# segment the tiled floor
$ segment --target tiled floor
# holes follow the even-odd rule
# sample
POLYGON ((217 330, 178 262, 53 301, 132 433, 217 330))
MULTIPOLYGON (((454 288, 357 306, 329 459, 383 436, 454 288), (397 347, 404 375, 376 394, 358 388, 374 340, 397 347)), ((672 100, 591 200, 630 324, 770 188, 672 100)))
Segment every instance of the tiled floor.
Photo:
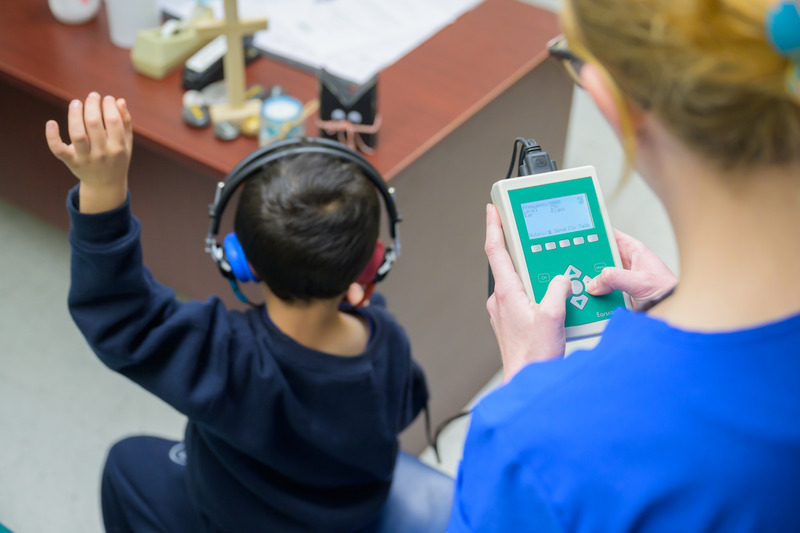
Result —
MULTIPOLYGON (((17 533, 97 533, 102 530, 98 505, 99 472, 109 444, 127 434, 144 432, 180 439, 184 419, 167 406, 104 368, 92 355, 72 323, 66 308, 69 253, 66 235, 0 199, 0 261, 3 275, 0 281, 0 471, 0 521, 17 533)), ((663 211, 638 176, 628 181, 616 196, 608 193, 616 188, 621 170, 622 153, 612 134, 582 91, 576 93, 564 166, 596 165, 607 195, 611 219, 616 226, 646 242, 674 268, 677 262, 674 240, 663 211)), ((441 443, 444 471, 455 473, 468 420, 463 420, 444 432, 441 443)), ((553 8, 557 2, 550 0, 530 1, 553 8)), ((497 384, 497 376, 487 386, 487 391, 497 384)))

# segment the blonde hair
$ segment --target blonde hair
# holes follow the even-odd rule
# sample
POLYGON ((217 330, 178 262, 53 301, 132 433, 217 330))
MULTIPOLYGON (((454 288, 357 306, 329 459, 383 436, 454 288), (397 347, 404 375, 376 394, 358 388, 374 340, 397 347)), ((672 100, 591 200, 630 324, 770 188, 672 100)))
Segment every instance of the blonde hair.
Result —
POLYGON ((633 161, 635 145, 633 127, 627 110, 630 105, 656 113, 664 124, 691 149, 726 169, 747 169, 762 165, 786 165, 800 162, 800 97, 787 89, 786 77, 792 63, 773 50, 766 36, 765 23, 767 12, 776 0, 567 0, 561 22, 572 50, 588 62, 598 65, 609 82, 622 114, 622 135, 629 164, 633 161))

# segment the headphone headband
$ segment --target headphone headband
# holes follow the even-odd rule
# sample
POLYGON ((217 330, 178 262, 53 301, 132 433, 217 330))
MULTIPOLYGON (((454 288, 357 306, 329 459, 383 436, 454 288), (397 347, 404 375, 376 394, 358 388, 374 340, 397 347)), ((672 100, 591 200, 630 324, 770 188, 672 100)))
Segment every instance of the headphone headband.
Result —
MULTIPOLYGON (((254 173, 270 163, 282 158, 305 153, 329 155, 354 164, 374 185, 383 199, 389 219, 391 238, 396 241, 398 236, 397 225, 402 219, 394 204, 393 190, 387 187, 382 177, 375 167, 360 154, 336 141, 319 138, 293 138, 274 143, 256 150, 239 162, 217 187, 217 191, 214 201, 209 207, 209 215, 211 219, 209 230, 209 238, 218 235, 221 216, 228 202, 240 185, 254 173)), ((399 248, 395 251, 399 253, 399 248)))
POLYGON ((224 259, 224 252, 216 240, 223 212, 227 204, 241 184, 264 167, 282 158, 302 154, 321 154, 331 156, 355 165, 368 180, 375 186, 384 202, 388 217, 390 235, 393 241, 393 247, 386 250, 385 261, 378 271, 376 281, 380 281, 389 271, 393 263, 400 255, 400 245, 398 225, 402 218, 395 205, 393 188, 388 188, 383 178, 374 166, 359 153, 333 140, 318 138, 294 138, 277 142, 258 149, 240 161, 222 181, 218 183, 213 203, 209 205, 210 224, 205 249, 227 277, 230 267, 224 259))

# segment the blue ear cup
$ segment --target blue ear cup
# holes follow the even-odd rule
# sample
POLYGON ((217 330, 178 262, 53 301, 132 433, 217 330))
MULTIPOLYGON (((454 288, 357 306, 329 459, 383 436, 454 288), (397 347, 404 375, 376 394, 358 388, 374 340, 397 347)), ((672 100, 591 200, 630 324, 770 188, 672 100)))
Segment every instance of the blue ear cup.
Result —
POLYGON ((235 233, 230 233, 224 238, 223 245, 225 258, 229 265, 233 274, 238 281, 243 282, 255 282, 259 281, 252 271, 243 251, 240 243, 235 233))

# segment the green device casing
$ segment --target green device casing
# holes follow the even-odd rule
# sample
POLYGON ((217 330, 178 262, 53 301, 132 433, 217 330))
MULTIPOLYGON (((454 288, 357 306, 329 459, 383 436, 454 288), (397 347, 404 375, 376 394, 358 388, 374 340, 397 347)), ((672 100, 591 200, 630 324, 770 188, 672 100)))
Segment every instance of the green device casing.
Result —
POLYGON ((566 275, 572 282, 572 294, 566 301, 566 335, 568 341, 600 334, 614 310, 620 307, 632 308, 629 296, 619 291, 599 297, 590 295, 585 291, 586 284, 607 266, 617 266, 621 264, 618 250, 594 166, 576 168, 501 180, 492 185, 491 197, 500 214, 509 253, 529 297, 539 304, 544 296, 550 281, 557 275, 566 275))

